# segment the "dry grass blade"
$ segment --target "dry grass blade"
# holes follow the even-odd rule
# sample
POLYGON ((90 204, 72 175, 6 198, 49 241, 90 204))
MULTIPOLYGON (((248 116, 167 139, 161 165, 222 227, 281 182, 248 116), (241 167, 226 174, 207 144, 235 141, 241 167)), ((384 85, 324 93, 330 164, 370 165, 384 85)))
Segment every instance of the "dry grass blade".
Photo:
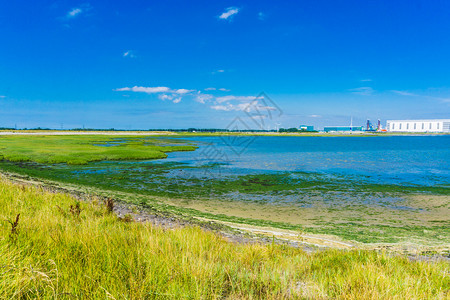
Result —
POLYGON ((69 210, 72 215, 76 217, 79 217, 81 212, 81 209, 80 204, 78 201, 75 205, 71 205, 69 210))
POLYGON ((105 203, 105 205, 108 213, 112 213, 114 209, 114 203, 112 198, 108 198, 104 201, 105 203))
POLYGON ((17 214, 15 221, 8 220, 8 221, 11 225, 11 233, 9 234, 13 235, 16 235, 17 233, 17 229, 19 221, 20 214, 21 213, 17 214))

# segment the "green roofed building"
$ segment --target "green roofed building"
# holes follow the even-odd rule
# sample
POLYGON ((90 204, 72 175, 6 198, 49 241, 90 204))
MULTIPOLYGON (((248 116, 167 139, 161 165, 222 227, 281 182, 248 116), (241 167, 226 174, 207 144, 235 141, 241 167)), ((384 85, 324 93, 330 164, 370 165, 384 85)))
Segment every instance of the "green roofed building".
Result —
POLYGON ((363 131, 363 126, 326 126, 328 127, 324 127, 324 131, 327 132, 340 132, 357 131, 363 131))

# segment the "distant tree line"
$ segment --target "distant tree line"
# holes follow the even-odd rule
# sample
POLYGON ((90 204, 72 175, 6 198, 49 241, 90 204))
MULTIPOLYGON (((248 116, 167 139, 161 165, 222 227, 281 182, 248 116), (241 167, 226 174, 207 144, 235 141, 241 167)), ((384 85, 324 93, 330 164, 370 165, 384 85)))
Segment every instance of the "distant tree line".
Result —
POLYGON ((107 129, 85 128, 59 129, 43 128, 39 127, 33 128, 22 128, 18 129, 16 128, 0 127, 0 130, 47 130, 70 131, 125 131, 123 132, 132 131, 157 131, 180 132, 204 132, 208 133, 225 132, 276 132, 276 130, 260 130, 256 129, 236 130, 225 129, 215 128, 198 128, 176 129, 166 129, 162 128, 158 129, 121 129, 111 128, 107 129))
POLYGON ((315 130, 309 131, 305 129, 301 128, 303 129, 294 128, 290 128, 284 129, 286 128, 280 128, 278 132, 283 133, 301 132, 318 132, 315 130))

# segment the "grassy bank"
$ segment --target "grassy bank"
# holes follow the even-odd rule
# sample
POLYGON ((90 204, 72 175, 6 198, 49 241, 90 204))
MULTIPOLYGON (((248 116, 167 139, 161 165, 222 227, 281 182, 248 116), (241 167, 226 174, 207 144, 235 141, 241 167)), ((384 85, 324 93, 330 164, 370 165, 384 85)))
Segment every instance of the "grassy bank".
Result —
POLYGON ((233 245, 214 234, 195 227, 166 230, 149 225, 121 220, 107 211, 101 202, 79 203, 68 195, 47 193, 37 188, 14 185, 6 181, 0 181, 0 298, 43 299, 56 298, 117 299, 170 298, 277 298, 290 297, 372 299, 389 298, 414 299, 432 299, 449 297, 450 281, 448 263, 410 262, 406 258, 364 251, 328 251, 306 254, 302 250, 276 245, 233 245))

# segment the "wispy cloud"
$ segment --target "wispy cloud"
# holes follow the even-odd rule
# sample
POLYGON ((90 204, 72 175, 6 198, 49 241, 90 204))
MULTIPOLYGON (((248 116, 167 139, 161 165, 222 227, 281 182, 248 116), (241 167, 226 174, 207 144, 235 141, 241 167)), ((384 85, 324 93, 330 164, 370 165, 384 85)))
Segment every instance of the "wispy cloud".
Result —
POLYGON ((172 91, 177 94, 185 94, 189 93, 194 92, 194 90, 182 89, 179 89, 172 91))
POLYGON ((199 91, 195 97, 194 99, 198 102, 204 104, 208 102, 211 102, 214 98, 214 96, 210 94, 204 94, 199 91))
POLYGON ((67 18, 73 18, 82 13, 84 11, 80 8, 74 8, 67 13, 67 18))
POLYGON ((370 79, 362 79, 359 81, 364 82, 371 82, 374 80, 370 79))
POLYGON ((5 98, 7 97, 4 95, 0 95, 0 99, 5 98))
POLYGON ((223 69, 218 69, 220 70, 216 70, 212 72, 210 73, 212 74, 223 73, 226 71, 223 69))
POLYGON ((127 51, 123 53, 123 57, 134 58, 136 57, 133 51, 131 50, 127 50, 127 51))
MULTIPOLYGON (((221 96, 219 97, 210 93, 204 93, 199 90, 179 88, 181 89, 174 89, 163 86, 152 87, 136 86, 113 89, 113 91, 122 92, 133 92, 157 95, 158 99, 175 103, 179 103, 185 98, 190 99, 199 103, 207 105, 211 109, 219 111, 242 111, 250 113, 264 110, 265 111, 274 111, 278 108, 267 105, 264 96, 253 96, 231 95, 221 96)), ((218 88, 211 87, 204 89, 210 91, 218 91, 227 92, 230 90, 223 88, 218 88)))
POLYGON ((155 93, 170 92, 170 88, 166 87, 147 87, 139 86, 136 86, 132 87, 127 87, 115 89, 114 91, 127 91, 138 92, 142 92, 150 94, 155 93))
POLYGON ((261 103, 257 100, 256 100, 246 103, 244 103, 232 104, 233 103, 216 104, 209 107, 214 110, 225 111, 242 111, 246 112, 259 111, 265 110, 274 111, 277 109, 274 107, 268 106, 261 103))
POLYGON ((398 95, 407 96, 420 96, 418 95, 410 92, 397 90, 392 90, 392 92, 398 94, 398 95))
POLYGON ((219 19, 228 20, 232 20, 236 14, 238 14, 240 10, 236 7, 228 7, 222 14, 218 16, 219 19))
POLYGON ((229 92, 230 90, 231 89, 221 88, 210 87, 203 89, 206 91, 216 91, 229 92))
POLYGON ((173 103, 177 103, 181 102, 182 98, 183 97, 179 97, 175 94, 167 95, 169 94, 162 94, 158 95, 158 97, 160 100, 167 101, 165 100, 172 101, 173 103))
POLYGON ((231 101, 234 101, 247 102, 259 99, 263 98, 262 97, 248 96, 239 96, 229 95, 227 96, 217 97, 216 100, 219 104, 220 103, 231 101))
POLYGON ((123 92, 127 91, 136 92, 141 92, 149 94, 158 94, 158 99, 165 101, 171 101, 174 103, 178 103, 182 101, 182 97, 195 91, 196 90, 182 89, 172 89, 168 87, 151 87, 135 86, 133 87, 127 87, 114 89, 114 91, 123 92))
POLYGON ((427 95, 419 94, 407 91, 396 90, 392 90, 390 91, 394 93, 403 96, 413 97, 417 97, 426 99, 435 100, 445 103, 450 103, 450 98, 446 97, 442 97, 436 96, 427 95))
POLYGON ((313 115, 309 115, 309 117, 314 118, 320 118, 323 116, 314 114, 313 115))
POLYGON ((83 4, 77 7, 71 8, 67 13, 65 17, 65 19, 73 19, 80 16, 81 15, 86 13, 92 9, 91 5, 88 3, 84 4, 83 4))
POLYGON ((373 88, 369 87, 361 87, 357 88, 351 89, 348 90, 354 94, 362 95, 367 96, 371 95, 375 92, 373 88))
POLYGON ((262 21, 265 20, 266 16, 267 15, 262 12, 259 12, 258 15, 258 19, 262 21))

